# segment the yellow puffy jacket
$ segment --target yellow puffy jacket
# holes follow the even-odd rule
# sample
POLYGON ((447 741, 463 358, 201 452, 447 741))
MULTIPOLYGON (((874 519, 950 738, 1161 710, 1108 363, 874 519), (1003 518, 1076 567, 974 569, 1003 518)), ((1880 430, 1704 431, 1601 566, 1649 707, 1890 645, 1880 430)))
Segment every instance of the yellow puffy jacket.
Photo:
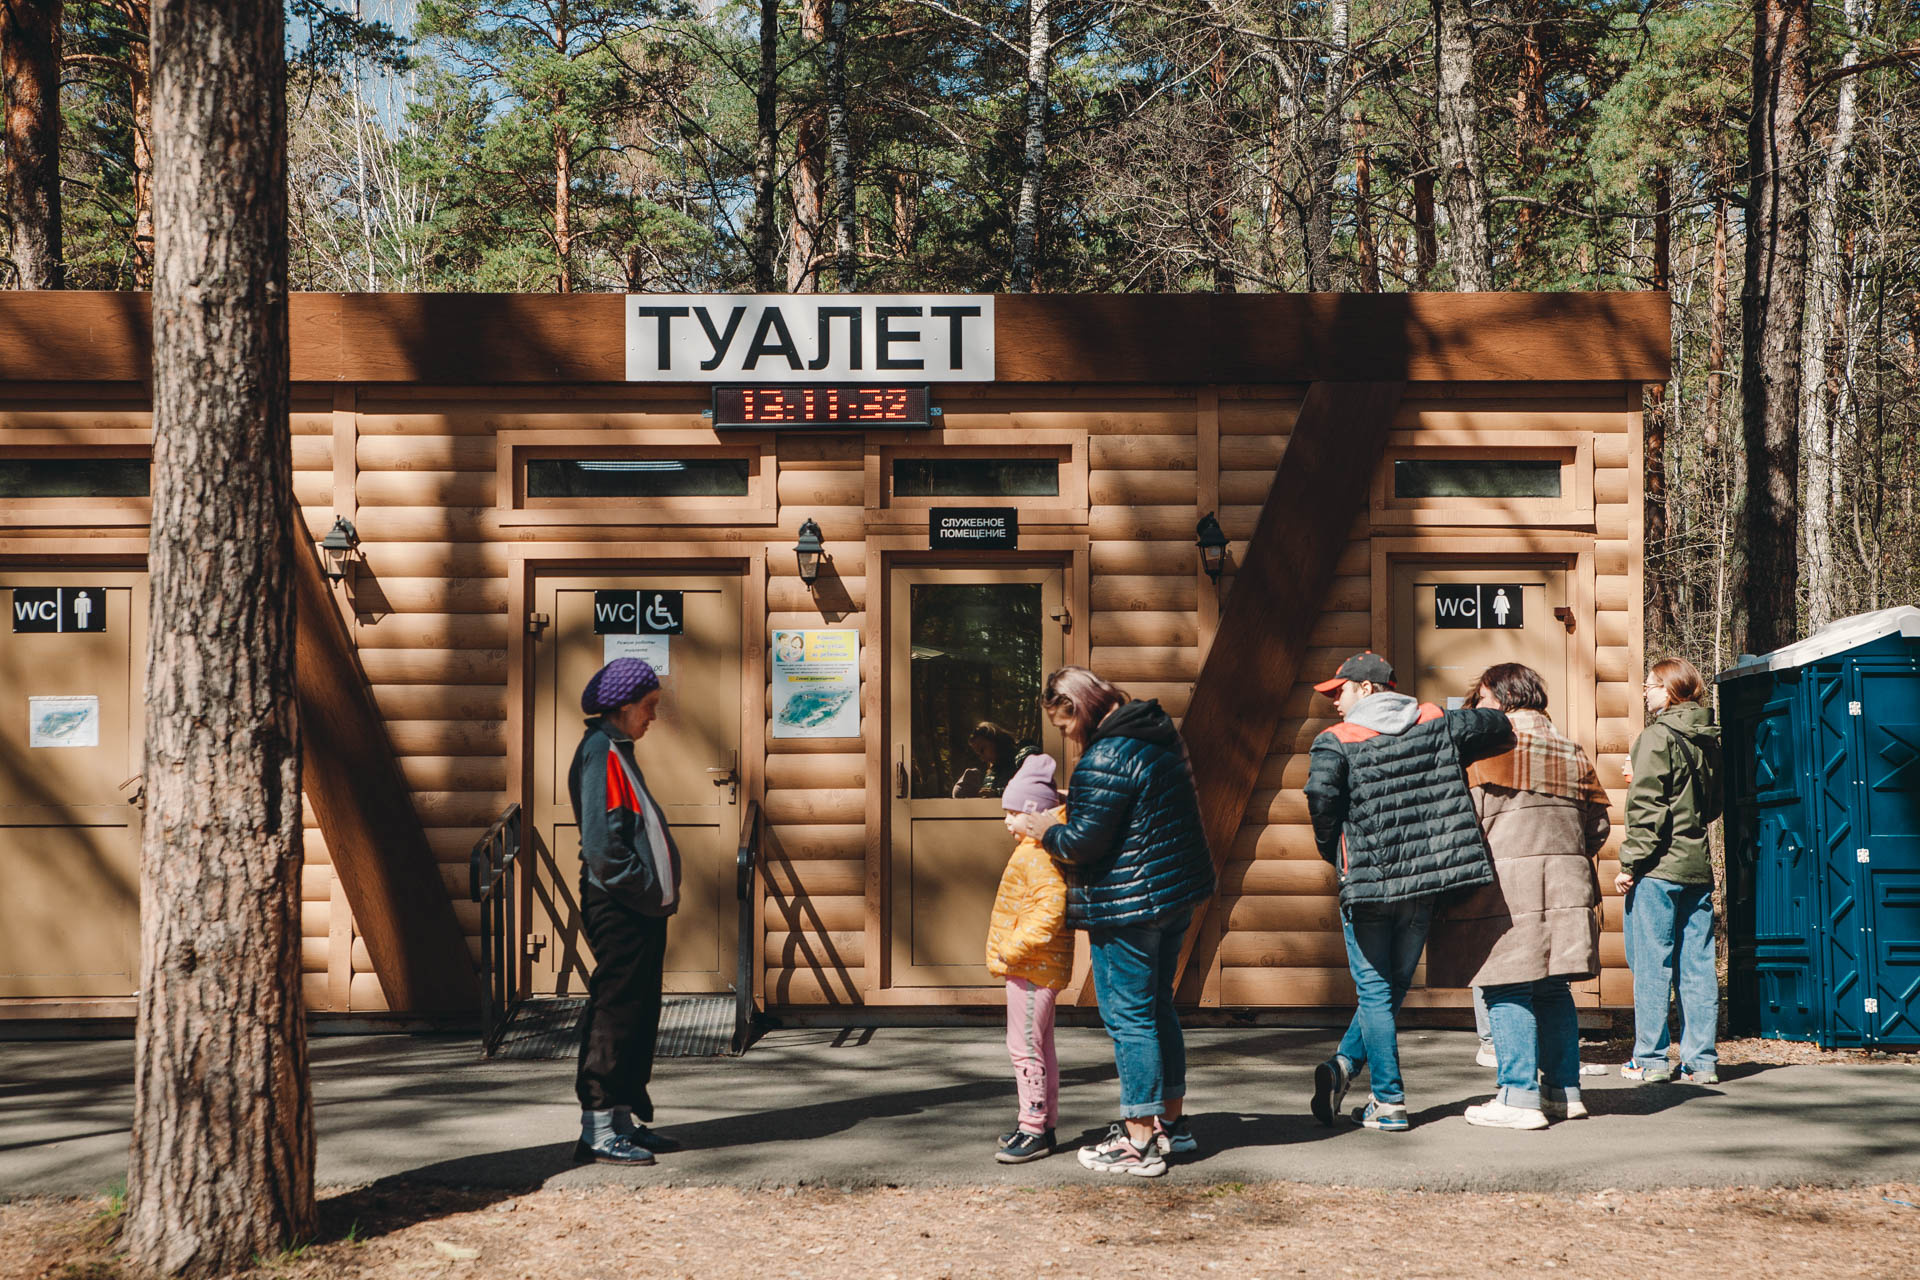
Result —
MULTIPOLYGON (((1037 841, 1022 837, 1017 844, 1000 881, 993 907, 986 949, 986 963, 990 973, 999 978, 1017 978, 1058 990, 1068 986, 1073 964, 1073 935, 1065 929, 1066 885, 1060 871, 1037 841)), ((1053 812, 1064 820, 1064 807, 1053 812)))

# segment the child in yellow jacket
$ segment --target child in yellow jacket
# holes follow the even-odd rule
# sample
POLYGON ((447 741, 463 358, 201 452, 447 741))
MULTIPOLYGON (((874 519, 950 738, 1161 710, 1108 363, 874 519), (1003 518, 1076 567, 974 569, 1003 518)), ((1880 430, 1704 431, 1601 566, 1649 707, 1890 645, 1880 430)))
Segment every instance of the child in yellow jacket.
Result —
MULTIPOLYGON (((1055 1002, 1059 991, 1068 984, 1073 964, 1072 935, 1065 930, 1066 884, 1059 870, 1038 842, 1024 837, 1017 842, 998 887, 985 951, 988 971, 1006 981, 1009 1051, 1015 1070, 1020 1109, 1016 1130, 1003 1135, 995 1159, 1002 1163, 1025 1163, 1053 1152, 1058 1104, 1059 1071, 1054 1039, 1055 1002)), ((1001 802, 1009 813, 1056 811, 1064 819, 1063 799, 1054 786, 1056 763, 1049 755, 1039 754, 1027 758, 1005 787, 1001 802)))

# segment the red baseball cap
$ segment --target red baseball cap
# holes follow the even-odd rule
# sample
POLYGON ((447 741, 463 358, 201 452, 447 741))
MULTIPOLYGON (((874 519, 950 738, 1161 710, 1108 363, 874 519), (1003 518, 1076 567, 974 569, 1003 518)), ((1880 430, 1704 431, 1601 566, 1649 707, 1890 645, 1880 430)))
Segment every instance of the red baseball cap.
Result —
POLYGON ((1369 682, 1380 688, 1393 688, 1395 681, 1394 670, 1387 661, 1370 650, 1349 657, 1342 663, 1332 678, 1314 685, 1318 692, 1330 696, 1337 694, 1344 683, 1351 681, 1358 683, 1369 682))

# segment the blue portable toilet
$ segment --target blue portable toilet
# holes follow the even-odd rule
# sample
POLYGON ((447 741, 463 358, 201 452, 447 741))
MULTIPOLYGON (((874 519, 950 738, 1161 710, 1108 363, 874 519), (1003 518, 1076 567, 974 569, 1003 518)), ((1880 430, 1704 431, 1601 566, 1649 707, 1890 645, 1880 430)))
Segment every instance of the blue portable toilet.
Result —
POLYGON ((1914 1003, 1920 991, 1920 608, 1900 607, 1850 617, 1771 654, 1747 657, 1717 677, 1726 765, 1726 897, 1729 937, 1729 1014, 1734 1030, 1827 1046, 1920 1046, 1914 1003))

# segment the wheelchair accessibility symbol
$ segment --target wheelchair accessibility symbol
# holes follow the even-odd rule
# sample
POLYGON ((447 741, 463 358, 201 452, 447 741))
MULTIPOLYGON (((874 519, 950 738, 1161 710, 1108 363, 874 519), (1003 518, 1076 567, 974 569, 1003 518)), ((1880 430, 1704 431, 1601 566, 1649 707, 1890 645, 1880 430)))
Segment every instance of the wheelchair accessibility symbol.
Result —
POLYGON ((638 591, 595 591, 594 596, 595 634, 638 634, 679 635, 683 633, 684 617, 684 593, 680 591, 642 590, 638 591))

